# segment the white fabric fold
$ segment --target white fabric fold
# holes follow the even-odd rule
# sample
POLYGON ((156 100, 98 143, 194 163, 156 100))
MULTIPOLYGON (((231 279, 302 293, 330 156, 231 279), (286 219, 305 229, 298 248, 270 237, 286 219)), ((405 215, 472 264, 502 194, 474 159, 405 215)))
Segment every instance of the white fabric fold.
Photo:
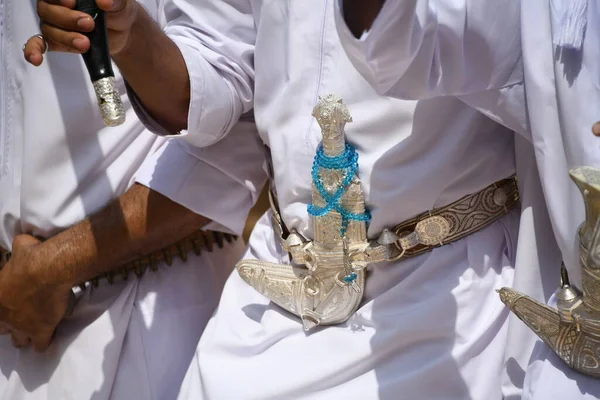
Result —
POLYGON ((381 93, 400 98, 415 100, 440 96, 460 95, 511 86, 522 81, 522 71, 519 67, 520 58, 519 12, 520 2, 516 0, 496 2, 473 0, 386 0, 381 11, 364 40, 357 40, 346 26, 339 8, 342 0, 335 0, 338 4, 338 29, 346 50, 354 64, 367 80, 381 93))
POLYGON ((220 142, 204 148, 197 148, 184 141, 171 140, 150 156, 136 174, 136 181, 158 192, 191 210, 212 220, 211 224, 205 228, 241 235, 249 212, 256 201, 266 179, 266 173, 263 168, 265 151, 256 132, 254 121, 242 121, 236 124, 229 135, 220 142))

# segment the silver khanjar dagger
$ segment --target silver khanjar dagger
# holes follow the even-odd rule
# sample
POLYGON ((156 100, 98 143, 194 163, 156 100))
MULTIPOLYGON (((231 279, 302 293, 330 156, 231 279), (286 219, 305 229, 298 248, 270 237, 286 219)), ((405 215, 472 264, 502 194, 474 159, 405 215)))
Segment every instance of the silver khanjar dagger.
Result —
POLYGON ((589 167, 580 167, 569 172, 583 196, 586 210, 586 220, 578 231, 583 290, 583 294, 570 284, 566 268, 563 266, 561 272, 561 286, 557 296, 557 309, 554 309, 510 288, 499 289, 500 299, 531 329, 570 367, 587 375, 600 378, 600 169, 589 167))
MULTIPOLYGON (((367 262, 366 250, 368 246, 366 221, 350 220, 342 236, 342 214, 333 208, 323 216, 312 216, 314 240, 310 242, 293 230, 287 238, 285 246, 295 265, 276 264, 257 260, 243 260, 235 266, 242 279, 279 306, 301 318, 305 329, 309 330, 319 325, 330 325, 345 322, 357 309, 363 297, 367 262)), ((325 156, 332 158, 344 153, 346 146, 344 127, 352 118, 342 100, 332 94, 320 99, 312 114, 317 120, 321 128, 323 137, 322 150, 325 156)), ((339 202, 340 207, 356 215, 365 214, 365 199, 359 178, 355 173, 339 202)), ((341 187, 345 178, 343 170, 323 169, 319 173, 319 179, 327 193, 331 195, 341 187)), ((325 207, 327 203, 313 180, 312 195, 312 204, 318 207, 325 207)))
POLYGON ((106 125, 112 127, 122 125, 125 121, 125 114, 120 93, 117 89, 109 51, 107 35, 106 19, 104 11, 97 7, 95 0, 77 0, 76 9, 89 15, 95 20, 95 29, 91 32, 86 34, 90 41, 90 49, 82 55, 92 82, 96 95, 103 120, 106 125))

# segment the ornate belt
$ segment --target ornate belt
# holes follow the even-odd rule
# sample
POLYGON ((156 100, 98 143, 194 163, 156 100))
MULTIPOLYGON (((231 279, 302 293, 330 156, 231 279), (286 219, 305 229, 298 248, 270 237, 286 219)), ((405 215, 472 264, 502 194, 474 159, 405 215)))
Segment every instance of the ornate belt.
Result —
POLYGON ((330 95, 319 101, 313 112, 322 129, 323 141, 317 152, 313 168, 313 197, 308 209, 313 221, 314 239, 308 240, 295 230, 288 230, 280 215, 276 194, 272 185, 270 193, 273 226, 283 248, 289 253, 293 265, 270 263, 257 260, 243 260, 235 266, 243 280, 282 308, 300 317, 307 331, 318 325, 329 325, 346 322, 358 307, 363 296, 366 278, 366 269, 369 264, 415 256, 461 239, 489 225, 509 212, 519 201, 516 177, 511 177, 493 184, 474 194, 466 196, 447 206, 429 211, 383 232, 374 240, 369 240, 366 235, 370 215, 365 206, 364 196, 358 176, 358 155, 355 149, 345 141, 344 125, 352 120, 347 109, 340 98, 330 95))
MULTIPOLYGON (((508 213, 511 209, 519 203, 519 196, 516 177, 513 176, 495 183, 474 194, 468 195, 449 205, 429 211, 423 213, 390 229, 383 229, 377 240, 371 241, 364 255, 364 261, 371 263, 386 261, 394 261, 419 255, 441 246, 454 242, 472 234, 484 228, 508 213)), ((276 196, 273 191, 269 191, 269 198, 271 205, 273 226, 282 247, 289 252, 294 264, 307 264, 307 254, 299 244, 306 246, 311 242, 294 230, 289 231, 280 216, 276 196)))
MULTIPOLYGON (((80 285, 82 287, 89 283, 97 287, 102 279, 110 284, 114 283, 115 279, 127 280, 131 276, 141 277, 145 271, 149 270, 154 272, 158 270, 159 263, 163 262, 170 267, 175 257, 180 258, 183 262, 187 261, 188 255, 192 252, 199 256, 203 250, 212 252, 215 246, 219 248, 223 248, 225 242, 230 243, 238 238, 235 236, 219 232, 198 230, 187 237, 160 250, 141 257, 133 261, 119 267, 109 272, 104 273, 88 282, 85 282, 80 285)), ((7 263, 12 253, 0 249, 0 269, 7 263)))

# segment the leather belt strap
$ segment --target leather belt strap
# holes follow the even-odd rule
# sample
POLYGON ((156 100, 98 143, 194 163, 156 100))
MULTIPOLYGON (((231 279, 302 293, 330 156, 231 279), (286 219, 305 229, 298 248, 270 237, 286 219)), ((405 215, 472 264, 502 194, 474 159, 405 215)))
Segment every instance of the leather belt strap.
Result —
MULTIPOLYGON (((446 206, 425 212, 390 229, 385 229, 376 240, 371 240, 369 247, 366 251, 366 262, 371 263, 385 261, 394 261, 404 257, 413 257, 424 253, 436 248, 459 240, 484 228, 505 215, 520 202, 516 176, 499 181, 474 194, 468 195, 446 206)), ((280 215, 276 194, 271 186, 270 197, 271 207, 273 215, 272 222, 277 235, 281 240, 282 247, 289 251, 294 262, 304 265, 306 255, 302 252, 293 250, 299 247, 293 245, 300 241, 309 242, 295 231, 289 231, 285 225, 280 215)))
POLYGON ((404 257, 416 256, 435 248, 464 238, 486 227, 508 213, 520 201, 516 177, 513 177, 497 182, 474 194, 468 195, 449 205, 424 213, 393 228, 393 232, 401 238, 395 245, 399 251, 404 251, 404 257))
MULTIPOLYGON (((110 285, 117 279, 127 280, 130 275, 134 275, 139 278, 146 270, 157 271, 159 263, 163 262, 170 267, 175 257, 180 258, 183 262, 187 261, 188 255, 192 252, 199 256, 205 250, 211 253, 215 247, 222 248, 224 247, 225 242, 230 243, 238 238, 235 236, 219 232, 198 230, 189 236, 166 247, 160 250, 141 257, 131 262, 121 266, 109 272, 92 279, 89 283, 95 286, 99 284, 100 280, 105 279, 110 285)), ((2 268, 10 258, 11 253, 0 249, 0 268, 2 268)), ((89 282, 84 282, 79 286, 83 286, 89 282)))

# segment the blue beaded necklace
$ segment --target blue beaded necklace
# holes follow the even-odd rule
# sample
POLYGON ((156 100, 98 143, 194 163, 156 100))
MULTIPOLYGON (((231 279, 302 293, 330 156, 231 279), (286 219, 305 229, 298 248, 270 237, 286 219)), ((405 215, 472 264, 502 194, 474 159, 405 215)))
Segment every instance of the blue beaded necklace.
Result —
POLYGON ((363 213, 353 213, 346 209, 340 202, 341 198, 346 192, 358 170, 358 154, 353 146, 346 142, 344 151, 341 155, 332 157, 325 155, 322 143, 318 148, 314 160, 312 168, 312 175, 313 183, 324 200, 326 204, 324 207, 319 207, 311 203, 308 206, 308 213, 313 216, 323 216, 335 209, 341 215, 342 221, 340 235, 344 238, 350 221, 352 220, 369 222, 371 218, 370 212, 366 211, 363 213), (344 180, 332 195, 325 189, 319 173, 321 169, 338 170, 345 170, 344 180))

